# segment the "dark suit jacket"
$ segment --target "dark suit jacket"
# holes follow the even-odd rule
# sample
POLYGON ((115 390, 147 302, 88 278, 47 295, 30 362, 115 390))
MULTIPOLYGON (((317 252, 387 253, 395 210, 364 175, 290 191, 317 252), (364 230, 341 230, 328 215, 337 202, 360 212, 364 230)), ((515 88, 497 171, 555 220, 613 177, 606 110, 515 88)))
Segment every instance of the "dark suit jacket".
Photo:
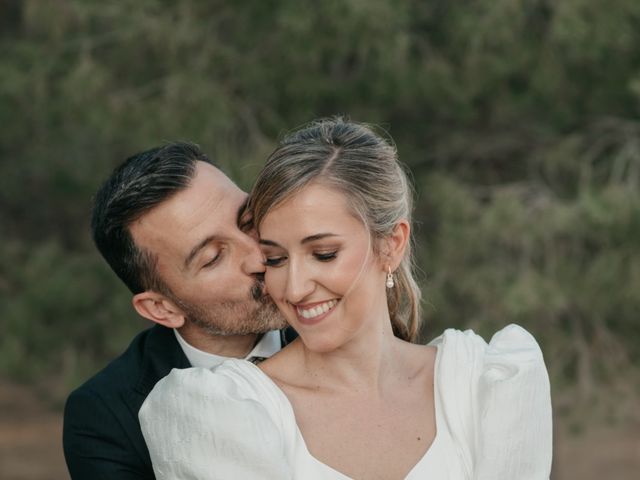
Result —
POLYGON ((154 479, 150 456, 142 435, 138 418, 138 412, 142 404, 157 382, 175 368, 186 368, 190 365, 171 329, 157 325, 136 336, 126 351, 70 395, 66 403, 64 415, 63 444, 67 466, 73 480, 129 480, 154 479))
MULTIPOLYGON (((156 325, 136 336, 126 351, 96 375, 70 394, 65 406, 63 436, 63 446, 68 469, 73 480, 150 480, 155 479, 149 454, 141 432, 138 416, 140 407, 157 382, 175 368, 186 368, 191 367, 171 329, 156 325)), ((291 328, 280 333, 283 346, 298 336, 291 328)))

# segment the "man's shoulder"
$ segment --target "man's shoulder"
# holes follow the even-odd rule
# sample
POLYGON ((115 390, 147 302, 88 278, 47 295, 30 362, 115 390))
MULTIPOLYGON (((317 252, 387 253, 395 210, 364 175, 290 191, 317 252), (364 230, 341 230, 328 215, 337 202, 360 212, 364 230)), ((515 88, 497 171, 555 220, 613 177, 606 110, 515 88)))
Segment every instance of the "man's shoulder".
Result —
POLYGON ((142 472, 138 478, 152 478, 151 462, 139 428, 138 411, 152 387, 171 366, 181 367, 181 350, 172 331, 163 327, 155 326, 139 333, 123 353, 70 394, 66 402, 64 411, 63 444, 68 466, 73 478, 89 478, 97 473, 100 478, 120 478, 121 472, 142 472))
POLYGON ((128 392, 138 389, 144 394, 148 384, 152 384, 158 380, 172 368, 184 368, 182 352, 171 330, 160 326, 153 326, 136 335, 125 351, 71 393, 70 398, 76 396, 85 396, 110 398, 124 392, 128 392))
POLYGON ((125 389, 131 386, 135 379, 139 374, 142 367, 144 355, 144 346, 153 328, 149 328, 136 335, 125 351, 73 391, 71 395, 96 394, 113 391, 119 389, 125 389))

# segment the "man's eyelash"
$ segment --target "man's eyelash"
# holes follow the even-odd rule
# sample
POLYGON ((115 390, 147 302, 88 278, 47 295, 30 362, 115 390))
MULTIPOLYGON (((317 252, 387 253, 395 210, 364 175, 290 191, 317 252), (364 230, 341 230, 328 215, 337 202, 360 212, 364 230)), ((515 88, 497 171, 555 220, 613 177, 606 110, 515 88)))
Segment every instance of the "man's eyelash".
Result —
POLYGON ((205 268, 209 267, 213 265, 218 261, 220 257, 220 253, 218 253, 215 257, 203 265, 203 268, 205 268))

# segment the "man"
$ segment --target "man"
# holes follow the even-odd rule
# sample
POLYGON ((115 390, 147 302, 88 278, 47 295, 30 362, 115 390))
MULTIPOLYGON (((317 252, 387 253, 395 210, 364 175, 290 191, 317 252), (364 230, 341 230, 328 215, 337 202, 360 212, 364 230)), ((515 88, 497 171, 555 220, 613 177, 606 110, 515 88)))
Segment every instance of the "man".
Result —
POLYGON ((264 272, 263 258, 243 213, 246 195, 210 162, 196 146, 184 143, 174 143, 135 155, 115 170, 96 195, 91 226, 96 245, 113 270, 133 293, 132 302, 136 312, 157 324, 138 335, 123 354, 70 395, 65 406, 63 442, 67 465, 73 479, 154 479, 152 466, 138 421, 138 411, 153 386, 172 369, 192 366, 213 367, 228 357, 246 358, 253 361, 271 355, 281 348, 280 330, 285 321, 263 293, 261 277, 264 272))

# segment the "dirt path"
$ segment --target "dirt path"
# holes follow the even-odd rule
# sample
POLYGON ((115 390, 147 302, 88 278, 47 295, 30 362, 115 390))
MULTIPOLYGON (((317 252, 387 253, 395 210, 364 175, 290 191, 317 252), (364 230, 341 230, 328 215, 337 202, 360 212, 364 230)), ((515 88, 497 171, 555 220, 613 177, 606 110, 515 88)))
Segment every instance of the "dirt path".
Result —
MULTIPOLYGON (((61 448, 61 434, 62 424, 61 413, 49 410, 37 396, 27 388, 0 382, 0 480, 56 480, 69 478, 66 469, 61 448)), ((556 428, 554 468, 553 480, 602 480, 636 480, 640 471, 640 425, 635 424, 617 428, 599 427, 577 436, 564 432, 562 428, 556 428)))
POLYGON ((576 479, 585 480, 635 480, 640 478, 640 424, 630 424, 625 426, 611 427, 601 426, 579 435, 573 435, 560 432, 556 433, 554 461, 554 480, 572 480, 576 479))
POLYGON ((64 461, 61 445, 62 431, 62 420, 60 412, 52 412, 34 393, 23 387, 0 382, 0 480, 56 480, 69 478, 64 461))

